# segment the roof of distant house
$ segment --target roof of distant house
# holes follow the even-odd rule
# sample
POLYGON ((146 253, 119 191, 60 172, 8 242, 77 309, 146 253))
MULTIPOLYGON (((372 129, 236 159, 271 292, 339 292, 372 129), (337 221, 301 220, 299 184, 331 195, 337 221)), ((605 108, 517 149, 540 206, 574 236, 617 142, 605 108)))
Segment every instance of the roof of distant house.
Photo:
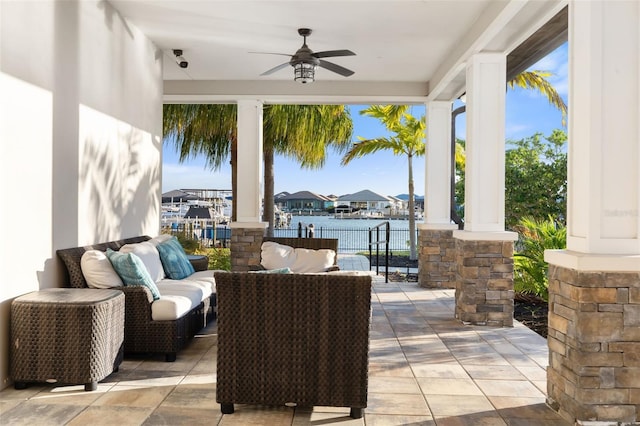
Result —
POLYGON ((279 198, 279 200, 312 200, 327 201, 331 201, 330 199, 322 195, 308 191, 300 191, 292 194, 289 194, 283 197, 279 198))
POLYGON ((207 207, 199 207, 191 206, 185 215, 184 218, 191 218, 196 219, 194 218, 203 219, 211 219, 211 212, 209 208, 207 207))
POLYGON ((338 201, 343 202, 343 201, 350 202, 357 202, 386 201, 390 201, 389 197, 383 196, 372 191, 368 190, 364 190, 351 194, 343 195, 339 197, 338 201))

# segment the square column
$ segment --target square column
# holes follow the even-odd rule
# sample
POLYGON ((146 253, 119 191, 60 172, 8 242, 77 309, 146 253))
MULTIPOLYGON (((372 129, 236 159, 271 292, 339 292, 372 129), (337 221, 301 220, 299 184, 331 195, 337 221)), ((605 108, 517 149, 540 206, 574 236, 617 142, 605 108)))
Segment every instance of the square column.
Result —
POLYGON ((467 324, 506 327, 513 327, 514 300, 513 279, 513 250, 514 242, 517 238, 517 234, 508 232, 486 233, 475 233, 463 231, 452 231, 455 242, 456 264, 456 290, 455 294, 456 318, 467 324))
POLYGON ((238 129, 238 147, 237 170, 238 175, 237 206, 237 221, 231 224, 231 265, 233 271, 249 271, 249 266, 258 265, 260 261, 261 244, 268 224, 260 221, 261 217, 263 178, 263 111, 262 102, 251 100, 238 101, 237 109, 238 129))
POLYGON ((549 264, 549 330, 548 339, 550 364, 547 370, 548 404, 571 422, 582 425, 597 424, 629 424, 640 421, 640 73, 640 3, 636 1, 569 1, 569 113, 567 235, 567 250, 545 251, 545 259, 549 264))
POLYGON ((502 53, 478 53, 468 61, 466 73, 467 84, 466 101, 467 127, 465 185, 465 231, 453 231, 456 255, 456 317, 465 323, 477 325, 488 325, 509 327, 513 325, 514 292, 513 287, 513 245, 518 233, 504 231, 505 181, 505 118, 506 56, 502 53))
POLYGON ((427 197, 425 205, 425 219, 423 224, 419 224, 419 283, 421 287, 430 288, 454 288, 456 267, 455 260, 455 243, 452 235, 457 226, 451 223, 450 215, 451 203, 451 178, 452 172, 451 163, 452 159, 451 146, 451 119, 452 101, 432 101, 427 104, 427 134, 425 164, 425 193, 427 197))
POLYGON ((237 127, 238 146, 237 171, 238 176, 237 207, 238 211, 236 217, 238 222, 250 222, 255 223, 260 222, 261 213, 263 178, 263 110, 262 103, 258 101, 238 101, 237 108, 237 127))
POLYGON ((472 57, 467 66, 466 79, 467 83, 466 102, 467 127, 466 135, 465 202, 465 230, 473 232, 477 231, 504 232, 505 178, 505 105, 506 77, 506 56, 501 53, 479 53, 472 57))

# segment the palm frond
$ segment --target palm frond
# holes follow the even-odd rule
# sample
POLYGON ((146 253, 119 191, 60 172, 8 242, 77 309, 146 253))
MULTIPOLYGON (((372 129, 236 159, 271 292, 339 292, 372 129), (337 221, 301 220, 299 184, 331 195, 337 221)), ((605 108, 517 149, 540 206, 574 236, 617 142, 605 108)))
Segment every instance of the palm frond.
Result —
POLYGON ((509 88, 519 87, 526 89, 538 91, 546 97, 550 103, 560 111, 562 115, 562 124, 566 125, 567 107, 562 98, 547 78, 553 75, 552 73, 545 71, 535 70, 533 71, 525 71, 518 74, 514 78, 507 82, 509 88))

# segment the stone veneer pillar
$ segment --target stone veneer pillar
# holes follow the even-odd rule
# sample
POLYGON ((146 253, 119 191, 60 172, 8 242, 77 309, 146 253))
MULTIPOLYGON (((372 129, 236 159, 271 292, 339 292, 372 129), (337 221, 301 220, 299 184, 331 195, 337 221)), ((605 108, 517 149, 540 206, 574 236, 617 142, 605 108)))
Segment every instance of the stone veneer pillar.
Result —
POLYGON ((549 264, 549 345, 550 364, 547 370, 548 403, 564 417, 577 424, 616 425, 640 422, 640 120, 640 3, 636 1, 573 1, 569 2, 569 103, 571 110, 568 126, 567 227, 567 250, 546 250, 545 259, 549 264))
POLYGON ((513 239, 507 240, 476 240, 456 238, 456 234, 463 231, 455 231, 454 235, 457 267, 455 289, 456 318, 465 323, 476 325, 483 325, 505 327, 513 327, 514 298, 513 281, 513 239))
MULTIPOLYGON (((453 237, 453 229, 432 229, 420 224, 419 229, 419 285, 424 288, 455 288, 456 278, 456 256, 455 241, 453 237)), ((452 226, 457 230, 457 226, 452 226)))
POLYGON ((549 327, 548 331, 549 363, 547 374, 548 404, 566 418, 587 425, 592 419, 600 424, 604 421, 633 422, 640 420, 640 272, 586 272, 549 265, 549 327))
POLYGON ((250 224, 235 222, 231 224, 231 270, 235 272, 241 272, 248 271, 250 266, 256 266, 260 264, 261 246, 263 238, 266 234, 266 228, 268 224, 264 223, 250 224))

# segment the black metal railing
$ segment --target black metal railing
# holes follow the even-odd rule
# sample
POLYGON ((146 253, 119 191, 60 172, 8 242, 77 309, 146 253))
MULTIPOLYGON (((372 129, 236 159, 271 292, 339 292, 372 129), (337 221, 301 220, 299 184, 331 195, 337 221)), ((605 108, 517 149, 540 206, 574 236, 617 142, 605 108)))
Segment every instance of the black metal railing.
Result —
POLYGON ((376 272, 377 276, 379 273, 380 257, 379 259, 380 251, 380 246, 384 245, 385 267, 385 283, 388 283, 389 275, 389 252, 390 230, 390 222, 385 221, 369 229, 369 258, 370 266, 373 255, 373 251, 375 246, 376 272))

